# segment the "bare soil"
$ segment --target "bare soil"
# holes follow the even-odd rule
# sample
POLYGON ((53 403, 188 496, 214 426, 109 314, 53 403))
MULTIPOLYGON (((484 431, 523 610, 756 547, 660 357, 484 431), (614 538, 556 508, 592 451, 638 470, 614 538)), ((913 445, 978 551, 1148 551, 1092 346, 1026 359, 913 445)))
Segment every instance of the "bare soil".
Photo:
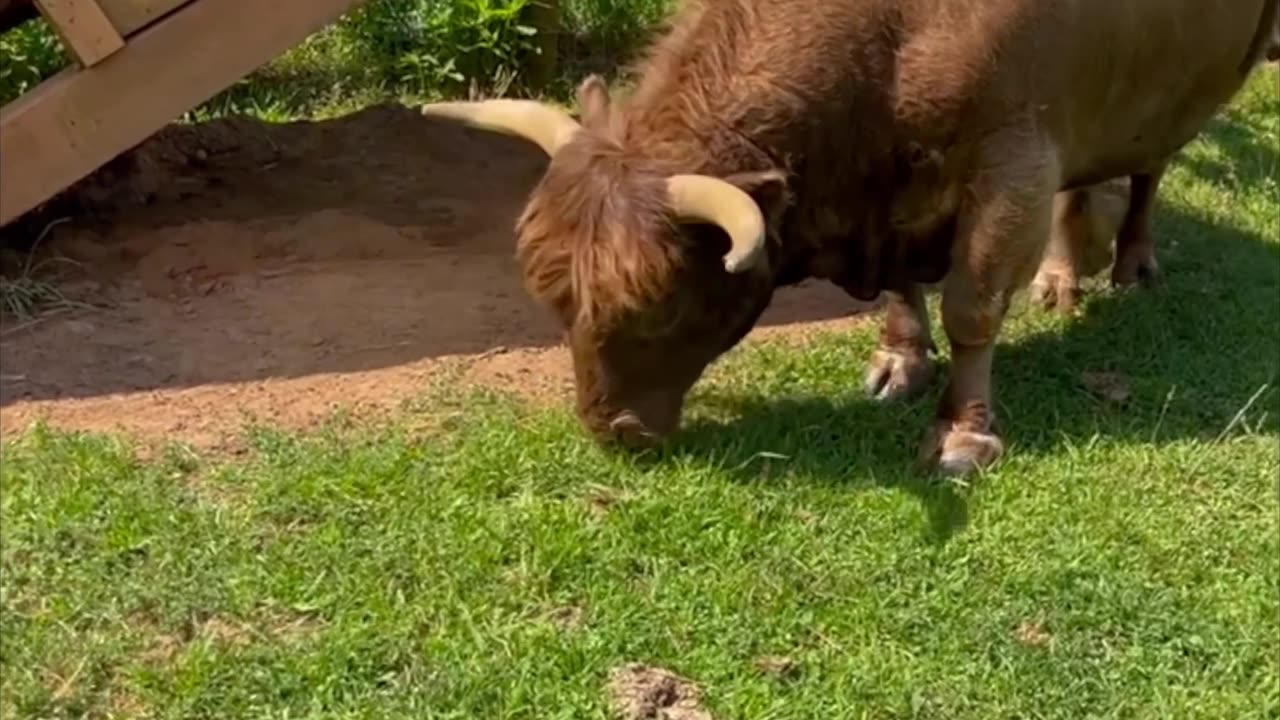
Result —
POLYGON ((665 669, 638 664, 629 664, 615 669, 611 672, 608 687, 608 696, 615 715, 623 720, 712 720, 712 716, 702 706, 700 688, 694 683, 678 676, 665 669))
MULTIPOLYGON (((446 377, 495 385, 557 399, 571 391, 570 366, 555 323, 523 291, 513 256, 513 220, 547 162, 536 148, 516 139, 464 129, 399 106, 378 106, 335 120, 272 125, 240 118, 169 128, 73 188, 56 204, 72 218, 51 228, 37 249, 38 257, 67 257, 58 280, 66 295, 93 308, 45 315, 31 324, 4 317, 0 347, 0 429, 16 433, 38 419, 69 429, 126 431, 143 438, 184 440, 199 446, 218 446, 251 419, 299 429, 329 419, 338 407, 357 414, 387 413, 446 377)), ((843 323, 866 308, 823 283, 782 290, 751 339, 769 333, 804 334, 819 324, 843 323)))

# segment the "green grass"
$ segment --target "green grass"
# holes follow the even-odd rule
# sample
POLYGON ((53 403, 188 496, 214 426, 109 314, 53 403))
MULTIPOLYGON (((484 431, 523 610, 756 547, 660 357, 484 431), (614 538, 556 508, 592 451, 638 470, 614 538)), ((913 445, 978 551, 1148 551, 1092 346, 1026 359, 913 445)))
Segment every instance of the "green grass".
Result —
POLYGON ((4 717, 309 718, 594 718, 605 716, 608 669, 631 660, 662 665, 701 682, 716 718, 1186 718, 1280 718, 1280 523, 1277 518, 1280 249, 1277 224, 1280 106, 1270 69, 1187 151, 1164 185, 1157 231, 1168 285, 1158 293, 1092 293, 1078 318, 1065 319, 1017 308, 997 358, 996 381, 1011 448, 1005 463, 967 486, 944 484, 909 468, 933 399, 888 409, 870 405, 856 388, 875 328, 821 337, 803 350, 771 343, 733 352, 697 390, 686 432, 661 456, 631 459, 602 453, 583 437, 569 414, 483 393, 426 397, 418 407, 439 424, 431 434, 341 425, 305 437, 253 428, 247 457, 205 458, 179 448, 143 461, 125 439, 37 430, 5 440, 2 492, 0 712, 4 717), (1092 396, 1081 383, 1084 370, 1112 370, 1127 376, 1133 396, 1122 406, 1092 396), (791 680, 761 675, 752 662, 778 654, 800 663, 791 680))
MULTIPOLYGON (((538 37, 523 12, 534 0, 372 0, 185 115, 184 120, 196 121, 236 114, 248 114, 274 121, 333 117, 376 102, 421 102, 442 97, 465 96, 474 90, 487 94, 534 93, 566 98, 576 83, 589 71, 612 72, 621 60, 628 59, 669 11, 671 0, 563 0, 557 72, 543 87, 527 76, 528 62, 535 56, 538 37)), ((47 24, 40 18, 0 36, 0 104, 6 103, 66 66, 69 62, 47 24)))

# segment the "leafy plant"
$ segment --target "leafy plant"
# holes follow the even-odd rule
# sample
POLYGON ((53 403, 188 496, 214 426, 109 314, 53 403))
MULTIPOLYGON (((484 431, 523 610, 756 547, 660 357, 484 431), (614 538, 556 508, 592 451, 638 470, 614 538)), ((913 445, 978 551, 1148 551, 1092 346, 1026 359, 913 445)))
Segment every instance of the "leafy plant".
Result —
POLYGON ((0 104, 7 103, 65 67, 68 61, 56 36, 42 19, 35 19, 0 35, 0 104))
POLYGON ((373 59, 385 78, 412 94, 427 95, 460 90, 470 82, 489 84, 505 74, 518 74, 522 60, 537 49, 531 41, 538 31, 520 21, 529 0, 379 0, 356 10, 333 29, 340 45, 348 46, 347 52, 373 59))

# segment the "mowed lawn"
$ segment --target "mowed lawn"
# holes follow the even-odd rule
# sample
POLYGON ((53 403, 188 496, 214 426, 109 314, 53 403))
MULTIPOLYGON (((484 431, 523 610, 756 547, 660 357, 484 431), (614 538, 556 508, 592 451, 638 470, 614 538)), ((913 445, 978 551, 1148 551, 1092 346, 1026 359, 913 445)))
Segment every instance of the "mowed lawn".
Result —
POLYGON ((1011 451, 998 469, 963 485, 941 481, 911 467, 934 398, 883 409, 863 400, 859 381, 877 326, 796 343, 756 344, 727 356, 695 392, 685 433, 658 457, 608 456, 583 437, 567 408, 533 406, 486 391, 426 394, 413 411, 433 429, 333 427, 304 437, 251 428, 249 455, 229 460, 181 450, 140 461, 126 439, 37 430, 3 439, 0 714, 7 718, 604 718, 610 669, 634 661, 665 667, 699 683, 713 718, 1197 718, 1280 718, 1280 527, 1276 510, 1280 461, 1280 182, 1280 107, 1275 70, 1268 68, 1183 157, 1165 181, 1157 230, 1166 286, 1156 293, 1092 291, 1077 318, 1063 319, 1018 305, 998 355, 995 380, 1011 451), (761 671, 766 657, 786 657, 790 673, 761 671), (1085 373, 1113 373, 1103 391, 1085 373))

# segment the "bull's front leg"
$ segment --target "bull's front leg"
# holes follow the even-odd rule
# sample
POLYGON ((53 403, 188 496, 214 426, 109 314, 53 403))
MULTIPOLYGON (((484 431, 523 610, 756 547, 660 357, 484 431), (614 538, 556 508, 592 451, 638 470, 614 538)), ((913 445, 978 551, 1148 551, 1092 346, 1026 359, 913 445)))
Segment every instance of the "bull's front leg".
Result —
POLYGON ((884 322, 877 347, 868 363, 865 379, 865 388, 868 394, 877 400, 886 402, 903 399, 917 394, 928 387, 933 375, 934 364, 928 354, 937 350, 932 339, 923 288, 915 283, 906 283, 905 289, 885 291, 887 303, 884 322))
POLYGON ((943 283, 942 318, 952 353, 947 386, 938 408, 937 418, 921 449, 922 459, 935 462, 944 473, 960 475, 993 464, 1003 453, 1003 443, 994 431, 995 419, 991 377, 995 345, 1013 292, 1029 283, 1042 255, 1049 234, 1056 178, 1051 160, 1023 153, 1035 166, 989 173, 1000 185, 978 188, 969 206, 962 210, 951 270, 943 283))

